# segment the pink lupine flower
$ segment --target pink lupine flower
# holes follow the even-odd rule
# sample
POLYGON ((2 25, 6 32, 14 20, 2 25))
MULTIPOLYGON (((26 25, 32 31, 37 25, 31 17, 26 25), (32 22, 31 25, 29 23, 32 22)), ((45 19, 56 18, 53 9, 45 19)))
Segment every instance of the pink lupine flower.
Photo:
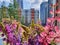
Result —
POLYGON ((44 45, 48 45, 48 44, 45 40, 43 44, 44 45))
POLYGON ((16 24, 12 24, 11 27, 13 30, 17 28, 17 25, 16 24))
POLYGON ((56 21, 60 22, 60 17, 56 19, 58 20, 56 21))
POLYGON ((46 31, 50 30, 49 29, 48 26, 45 26, 44 29, 46 31))
POLYGON ((55 28, 55 31, 58 31, 59 30, 58 26, 53 27, 55 28))
POLYGON ((37 40, 40 42, 43 42, 44 39, 41 37, 37 40))
POLYGON ((18 23, 15 19, 14 21, 13 19, 12 24, 18 24, 18 23))
POLYGON ((60 30, 59 30, 57 31, 56 32, 56 37, 60 37, 60 30))
POLYGON ((51 19, 49 17, 47 20, 47 23, 50 23, 51 21, 51 19))
POLYGON ((55 38, 55 40, 53 40, 57 43, 60 43, 60 38, 55 38))
POLYGON ((52 26, 51 25, 50 30, 54 30, 54 26, 52 26))
POLYGON ((49 36, 53 38, 56 37, 56 33, 52 31, 50 33, 49 31, 49 36))
POLYGON ((53 16, 52 18, 50 18, 53 22, 55 20, 53 16))
POLYGON ((47 33, 48 33, 50 29, 50 25, 49 27, 48 25, 44 27, 44 31, 47 33))
POLYGON ((15 30, 17 28, 18 22, 15 20, 13 20, 11 26, 12 29, 15 30))
POLYGON ((45 36, 47 36, 46 32, 41 32, 40 36, 41 34, 41 37, 45 38, 45 36))
POLYGON ((58 20, 58 17, 55 17, 55 20, 58 20))
POLYGON ((18 29, 18 32, 22 33, 23 31, 24 33, 24 29, 20 26, 18 29))
POLYGON ((52 38, 48 36, 47 35, 46 39, 49 44, 53 41, 54 38, 52 38))
POLYGON ((57 14, 60 14, 60 9, 59 9, 55 11, 57 14))

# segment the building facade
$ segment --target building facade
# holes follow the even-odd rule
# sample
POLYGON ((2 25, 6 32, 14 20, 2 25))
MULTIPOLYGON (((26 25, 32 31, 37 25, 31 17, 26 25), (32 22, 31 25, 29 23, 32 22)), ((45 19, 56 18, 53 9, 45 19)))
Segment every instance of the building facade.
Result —
POLYGON ((50 11, 53 11, 53 14, 54 15, 55 15, 54 10, 55 12, 56 6, 55 8, 56 0, 48 0, 48 13, 49 17, 53 17, 55 16, 52 16, 52 13, 51 15, 50 11), (53 7, 53 5, 54 5, 54 6, 53 7))
POLYGON ((23 16, 23 20, 25 25, 29 25, 31 21, 31 15, 30 10, 24 9, 22 10, 21 21, 23 16))
POLYGON ((46 25, 47 19, 49 17, 48 12, 48 2, 42 2, 42 4, 40 6, 40 18, 42 25, 46 25))
POLYGON ((35 16, 34 20, 35 18, 35 22, 36 24, 39 20, 39 10, 35 10, 35 14, 34 18, 35 16))
MULTIPOLYGON (((29 25, 33 19, 35 23, 39 20, 39 11, 34 9, 29 9, 31 10, 25 9, 21 11, 23 12, 22 13, 21 17, 25 17, 24 18, 24 24, 29 25)), ((21 18, 21 19, 22 19, 23 18, 21 18)))
POLYGON ((35 10, 33 7, 31 10, 31 20, 34 20, 35 23, 37 23, 39 19, 39 10, 35 10))
POLYGON ((20 9, 23 9, 23 0, 17 0, 18 4, 20 9))

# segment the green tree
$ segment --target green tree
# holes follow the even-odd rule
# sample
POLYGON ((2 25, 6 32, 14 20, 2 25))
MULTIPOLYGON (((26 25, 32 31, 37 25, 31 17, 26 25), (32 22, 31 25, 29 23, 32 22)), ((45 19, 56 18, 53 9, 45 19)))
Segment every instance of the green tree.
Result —
POLYGON ((7 14, 7 9, 9 9, 5 6, 5 2, 3 0, 1 8, 1 14, 3 18, 5 18, 7 14))
POLYGON ((9 5, 8 12, 11 18, 12 15, 17 21, 18 19, 18 4, 16 0, 13 0, 13 4, 10 3, 9 5))
POLYGON ((11 19, 11 16, 14 16, 14 8, 13 4, 9 3, 8 12, 8 13, 11 19))

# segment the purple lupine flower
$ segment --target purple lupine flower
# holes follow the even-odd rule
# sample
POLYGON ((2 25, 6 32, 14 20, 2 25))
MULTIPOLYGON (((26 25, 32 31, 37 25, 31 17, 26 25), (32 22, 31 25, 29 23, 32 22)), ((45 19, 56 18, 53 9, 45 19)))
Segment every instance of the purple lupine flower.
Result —
POLYGON ((26 41, 24 41, 23 45, 28 45, 28 42, 26 41))
POLYGON ((21 42, 21 38, 22 38, 20 33, 19 35, 18 33, 18 38, 19 42, 21 42))
POLYGON ((33 39, 33 41, 34 45, 40 45, 38 40, 39 36, 40 35, 36 35, 33 39))
POLYGON ((13 34, 11 32, 10 34, 9 32, 8 37, 13 38, 13 34))
POLYGON ((16 45, 20 45, 20 43, 16 43, 16 45))
POLYGON ((8 33, 12 31, 9 25, 7 23, 5 27, 7 32, 8 33))
POLYGON ((9 41, 13 41, 13 36, 14 34, 10 31, 12 31, 9 25, 7 23, 5 27, 6 28, 8 39, 9 41))
POLYGON ((30 38, 28 41, 28 45, 34 45, 33 39, 30 38))

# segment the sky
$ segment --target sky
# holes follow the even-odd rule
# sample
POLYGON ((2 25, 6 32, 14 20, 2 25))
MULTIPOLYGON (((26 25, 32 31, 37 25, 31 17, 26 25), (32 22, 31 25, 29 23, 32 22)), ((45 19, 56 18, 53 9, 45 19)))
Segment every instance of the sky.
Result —
POLYGON ((10 0, 0 0, 1 3, 3 1, 10 2, 10 0))
POLYGON ((5 1, 5 5, 6 7, 10 4, 8 3, 12 3, 13 2, 9 0, 0 0, 0 6, 0 8, 2 4, 1 3, 4 1, 5 1))
POLYGON ((24 2, 24 9, 28 9, 32 8, 39 9, 40 8, 40 4, 44 1, 49 1, 47 0, 24 0, 23 4, 24 2))
MULTIPOLYGON (((40 4, 44 1, 48 1, 46 0, 23 0, 23 7, 24 9, 28 9, 32 8, 39 9, 40 8, 40 4)), ((9 0, 0 0, 0 2, 4 1, 6 1, 6 5, 7 7, 8 3, 12 2, 9 0)), ((0 3, 0 4, 1 4, 2 3, 0 3)))

